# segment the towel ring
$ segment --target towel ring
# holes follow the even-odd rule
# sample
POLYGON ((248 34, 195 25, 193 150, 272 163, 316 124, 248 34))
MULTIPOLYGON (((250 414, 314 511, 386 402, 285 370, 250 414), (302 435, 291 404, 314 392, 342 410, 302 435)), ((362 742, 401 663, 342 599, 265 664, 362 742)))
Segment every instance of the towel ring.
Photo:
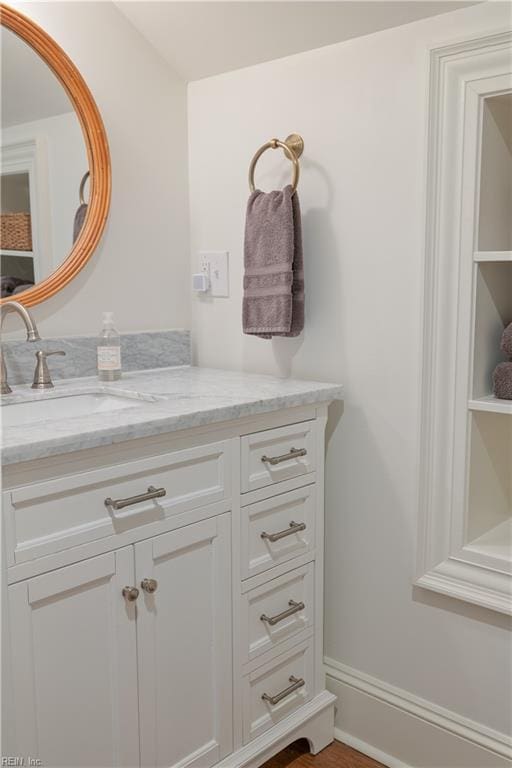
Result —
POLYGON ((79 198, 80 204, 85 204, 84 194, 85 186, 85 185, 90 176, 90 173, 91 172, 87 171, 82 178, 80 183, 79 190, 79 198))
POLYGON ((283 142, 275 138, 266 143, 257 150, 251 162, 249 169, 249 185, 251 192, 255 192, 254 173, 257 162, 263 153, 268 149, 273 149, 282 148, 286 156, 293 163, 292 188, 292 195, 296 190, 298 185, 300 173, 300 166, 298 158, 303 154, 304 144, 302 137, 297 134, 290 134, 283 142))

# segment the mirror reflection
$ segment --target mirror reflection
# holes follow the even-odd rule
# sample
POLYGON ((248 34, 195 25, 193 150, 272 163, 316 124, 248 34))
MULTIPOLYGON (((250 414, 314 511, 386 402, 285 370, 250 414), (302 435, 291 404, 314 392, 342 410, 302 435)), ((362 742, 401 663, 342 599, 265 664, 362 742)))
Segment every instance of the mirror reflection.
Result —
POLYGON ((46 63, 20 38, 2 26, 0 39, 1 55, 0 231, 0 284, 2 297, 16 295, 42 281, 57 269, 68 256, 85 220, 89 190, 87 153, 80 123, 67 93, 46 63))

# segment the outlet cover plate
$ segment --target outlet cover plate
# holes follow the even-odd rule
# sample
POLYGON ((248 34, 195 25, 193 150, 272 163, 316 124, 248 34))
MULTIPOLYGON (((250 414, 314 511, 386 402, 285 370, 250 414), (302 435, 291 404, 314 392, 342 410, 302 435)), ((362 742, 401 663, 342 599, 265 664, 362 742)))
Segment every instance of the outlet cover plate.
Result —
POLYGON ((208 294, 213 297, 229 297, 229 255, 227 251, 205 252, 199 253, 202 270, 208 272, 210 283, 208 294))

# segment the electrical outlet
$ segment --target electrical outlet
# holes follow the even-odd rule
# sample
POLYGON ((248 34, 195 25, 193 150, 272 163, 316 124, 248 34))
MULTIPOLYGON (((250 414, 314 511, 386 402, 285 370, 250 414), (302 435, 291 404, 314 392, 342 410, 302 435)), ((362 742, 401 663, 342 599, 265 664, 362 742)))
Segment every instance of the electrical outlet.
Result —
POLYGON ((213 297, 229 297, 229 279, 228 252, 200 252, 200 256, 201 270, 207 274, 209 279, 209 295, 213 297))

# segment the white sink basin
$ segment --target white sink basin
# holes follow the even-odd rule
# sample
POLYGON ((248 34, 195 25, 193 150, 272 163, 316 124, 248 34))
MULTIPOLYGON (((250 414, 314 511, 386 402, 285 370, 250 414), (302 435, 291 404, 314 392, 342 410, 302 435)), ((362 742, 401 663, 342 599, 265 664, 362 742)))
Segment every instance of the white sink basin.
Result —
POLYGON ((5 404, 0 409, 0 419, 3 427, 21 426, 40 422, 53 421, 74 417, 110 412, 128 408, 136 407, 142 404, 143 400, 132 397, 107 393, 89 393, 85 394, 67 395, 45 399, 5 404))

